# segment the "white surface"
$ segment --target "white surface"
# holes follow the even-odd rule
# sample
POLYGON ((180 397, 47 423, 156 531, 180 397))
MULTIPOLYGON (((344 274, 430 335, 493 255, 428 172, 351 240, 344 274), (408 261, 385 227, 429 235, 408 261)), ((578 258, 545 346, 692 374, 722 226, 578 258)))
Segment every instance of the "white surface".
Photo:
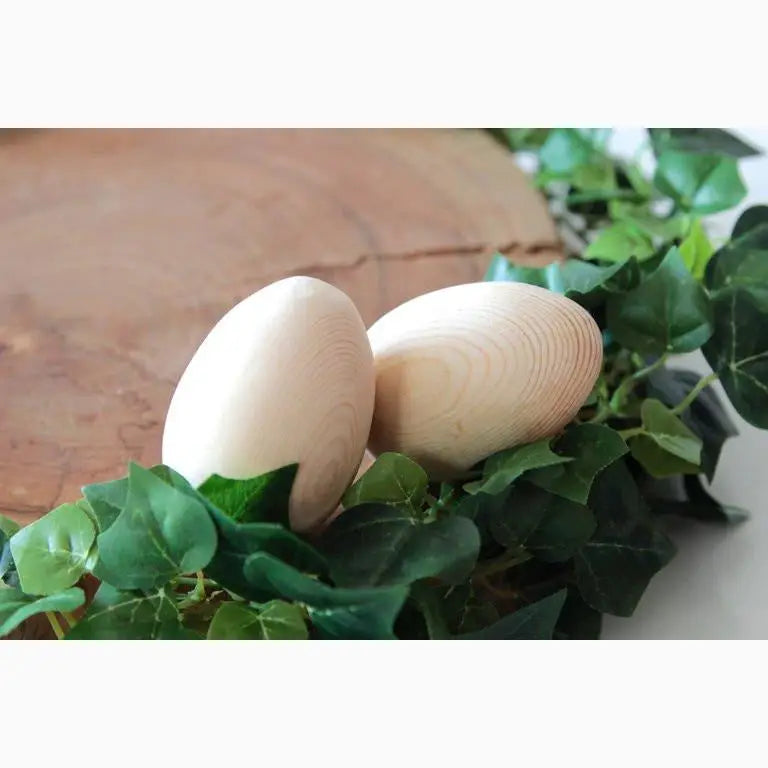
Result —
MULTIPOLYGON (((740 432, 739 436, 726 441, 711 490, 719 501, 746 508, 752 513, 751 519, 735 528, 683 522, 676 523, 672 535, 679 549, 677 557, 653 579, 634 615, 628 619, 605 617, 604 638, 610 639, 768 639, 768 494, 768 432, 753 428, 737 415, 717 383, 716 388, 740 432)), ((749 195, 737 209, 712 217, 711 235, 726 237, 740 212, 754 203, 768 203, 768 157, 744 159, 740 164, 749 195)), ((710 370, 700 353, 673 358, 672 367, 685 367, 705 373, 710 370)), ((768 129, 733 129, 747 140, 768 152, 768 129)), ((615 147, 632 151, 642 137, 640 131, 619 129, 615 147)))

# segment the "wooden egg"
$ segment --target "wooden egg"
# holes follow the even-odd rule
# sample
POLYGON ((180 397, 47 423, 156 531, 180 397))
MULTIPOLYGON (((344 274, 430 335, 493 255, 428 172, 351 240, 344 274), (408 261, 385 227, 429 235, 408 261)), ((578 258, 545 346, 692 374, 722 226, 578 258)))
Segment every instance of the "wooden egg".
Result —
POLYGON ((509 282, 482 282, 444 288, 410 300, 384 315, 369 330, 376 374, 376 398, 369 447, 372 452, 398 451, 420 463, 434 479, 447 479, 459 475, 494 452, 555 434, 574 417, 594 386, 602 365, 602 339, 598 326, 587 311, 569 299, 539 287, 509 282))
POLYGON ((271 284, 237 304, 211 330, 184 371, 171 400, 163 433, 162 460, 197 486, 214 473, 233 478, 248 478, 296 462, 299 466, 290 501, 290 524, 297 530, 310 530, 331 513, 354 476, 363 456, 369 432, 374 400, 374 376, 371 351, 362 319, 348 295, 324 282, 310 277, 291 277, 271 284))

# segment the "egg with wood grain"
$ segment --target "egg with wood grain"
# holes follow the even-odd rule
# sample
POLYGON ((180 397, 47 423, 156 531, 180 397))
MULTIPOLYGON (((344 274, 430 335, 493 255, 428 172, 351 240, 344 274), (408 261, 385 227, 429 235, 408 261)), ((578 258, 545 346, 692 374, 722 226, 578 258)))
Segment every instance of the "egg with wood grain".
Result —
POLYGON ((231 478, 249 478, 295 462, 299 464, 290 499, 289 509, 292 528, 301 531, 312 529, 333 511, 359 467, 369 434, 374 400, 374 376, 372 355, 364 324, 353 302, 340 290, 320 280, 307 277, 289 277, 265 287, 237 304, 219 320, 195 353, 181 377, 170 402, 162 442, 162 461, 185 476, 194 485, 199 485, 214 473, 231 478))
POLYGON ((412 299, 381 317, 368 331, 376 374, 376 398, 369 447, 374 454, 386 451, 402 452, 421 464, 433 479, 449 479, 460 475, 494 452, 555 434, 573 419, 593 388, 602 366, 602 342, 600 330, 590 314, 577 303, 543 288, 514 282, 482 282, 445 288, 412 299))

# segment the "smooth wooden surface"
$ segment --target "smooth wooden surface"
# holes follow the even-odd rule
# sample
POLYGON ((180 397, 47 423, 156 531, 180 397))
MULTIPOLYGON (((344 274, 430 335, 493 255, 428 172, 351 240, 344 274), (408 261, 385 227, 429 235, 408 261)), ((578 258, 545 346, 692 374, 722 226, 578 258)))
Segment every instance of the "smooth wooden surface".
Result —
POLYGON ((434 479, 448 480, 460 475, 486 457, 501 450, 556 434, 572 420, 593 388, 602 364, 602 333, 590 314, 577 303, 537 286, 507 282, 451 286, 418 297, 390 311, 368 330, 376 368, 376 402, 369 446, 376 454, 392 450, 408 455, 424 467, 434 479))
POLYGON ((560 256, 554 230, 542 201, 527 184, 511 157, 482 133, 473 131, 218 131, 8 131, 0 135, 0 511, 25 523, 65 500, 76 498, 83 484, 122 475, 130 458, 149 465, 160 460, 161 430, 173 388, 195 350, 216 321, 238 301, 281 276, 299 274, 315 276, 339 286, 354 299, 367 325, 401 302, 427 291, 480 278, 491 252, 498 249, 522 261, 545 262, 560 256))

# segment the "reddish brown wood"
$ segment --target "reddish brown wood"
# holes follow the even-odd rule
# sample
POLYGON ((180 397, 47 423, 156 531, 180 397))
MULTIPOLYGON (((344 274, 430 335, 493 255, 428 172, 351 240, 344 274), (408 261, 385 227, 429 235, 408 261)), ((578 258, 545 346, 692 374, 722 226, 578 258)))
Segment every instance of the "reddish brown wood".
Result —
POLYGON ((540 198, 532 191, 508 154, 480 132, 416 130, 172 131, 12 131, 0 136, 0 511, 27 522, 60 502, 78 497, 81 484, 122 475, 128 458, 149 464, 158 461, 162 422, 175 381, 211 325, 237 301, 271 281, 289 274, 310 274, 332 282, 351 294, 368 324, 400 302, 431 289, 480 278, 490 254, 498 248, 522 260, 549 261, 560 254, 552 224, 540 198))

